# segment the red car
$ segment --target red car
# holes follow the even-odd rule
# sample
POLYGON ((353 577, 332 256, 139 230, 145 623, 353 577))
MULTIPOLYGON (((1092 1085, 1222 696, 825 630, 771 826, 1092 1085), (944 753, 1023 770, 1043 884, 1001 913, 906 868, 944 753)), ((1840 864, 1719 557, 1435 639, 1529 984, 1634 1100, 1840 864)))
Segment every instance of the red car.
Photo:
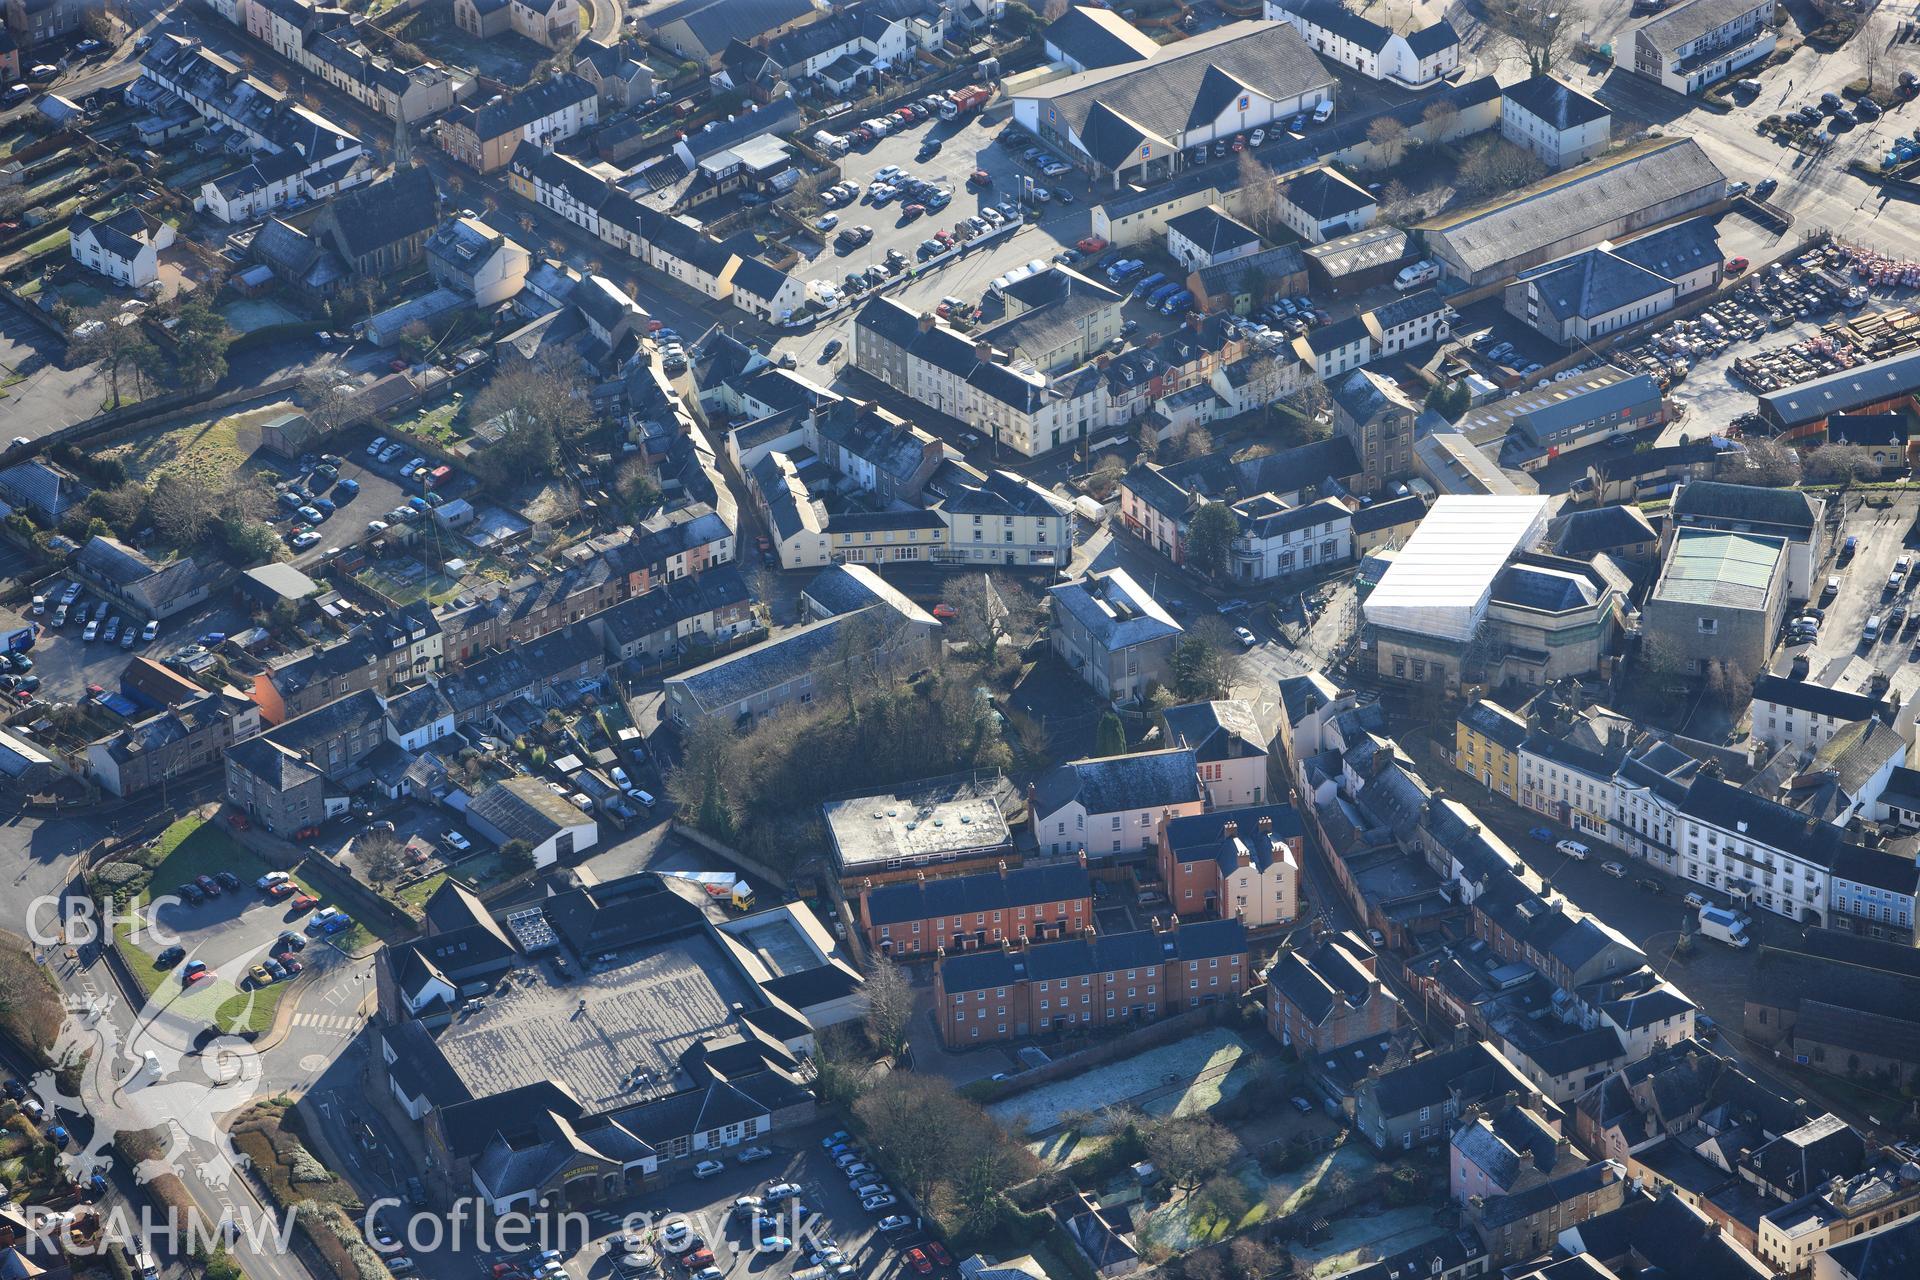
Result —
POLYGON ((1244 150, 1246 146, 1246 140, 1245 135, 1236 135, 1232 144, 1232 150, 1236 152, 1244 150))
POLYGON ((250 830, 250 821, 245 814, 237 811, 229 814, 227 820, 230 826, 237 830, 250 830))
POLYGON ((196 885, 210 898, 220 897, 224 888, 210 875, 203 874, 195 878, 196 885))
POLYGON ((294 835, 294 840, 304 840, 316 837, 320 834, 320 828, 317 826, 309 826, 297 830, 294 835))
POLYGON ((906 1252, 905 1259, 918 1274, 929 1274, 933 1269, 932 1262, 923 1249, 916 1247, 906 1252))
POLYGON ((319 905, 319 899, 313 895, 302 893, 294 897, 289 904, 290 908, 295 912, 305 912, 319 905))
POLYGON ((279 881, 272 884, 266 891, 269 898, 276 900, 285 898, 298 892, 297 885, 290 881, 279 881))
POLYGON ((1735 257, 1727 261, 1725 265, 1725 274, 1729 276, 1740 274, 1748 268, 1749 260, 1745 257, 1735 257))
POLYGON ((992 177, 985 169, 975 169, 969 177, 969 182, 975 185, 984 187, 992 185, 992 177))
POLYGON ((1078 241, 1075 247, 1084 253, 1097 253, 1106 249, 1110 245, 1107 240, 1098 236, 1090 235, 1078 241))
POLYGON ((918 203, 912 203, 903 207, 901 211, 903 220, 910 221, 917 218, 926 212, 925 205, 918 203))
POLYGON ((934 605, 930 612, 934 617, 944 620, 950 620, 957 617, 957 612, 954 607, 942 601, 934 605))
POLYGON ((937 1241, 931 1241, 926 1247, 936 1264, 942 1267, 952 1266, 952 1259, 942 1244, 937 1241))
POLYGON ((950 245, 953 240, 952 233, 943 229, 935 232, 933 238, 943 245, 950 245))

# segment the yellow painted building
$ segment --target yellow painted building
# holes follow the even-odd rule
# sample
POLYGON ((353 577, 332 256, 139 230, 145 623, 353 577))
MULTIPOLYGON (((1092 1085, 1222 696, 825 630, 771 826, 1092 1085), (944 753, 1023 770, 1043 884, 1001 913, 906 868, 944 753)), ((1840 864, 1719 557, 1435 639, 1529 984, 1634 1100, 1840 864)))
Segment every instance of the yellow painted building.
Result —
POLYGON ((1455 766, 1482 786, 1519 803, 1520 749, 1528 731, 1525 719, 1489 699, 1479 699, 1459 714, 1456 724, 1455 766))

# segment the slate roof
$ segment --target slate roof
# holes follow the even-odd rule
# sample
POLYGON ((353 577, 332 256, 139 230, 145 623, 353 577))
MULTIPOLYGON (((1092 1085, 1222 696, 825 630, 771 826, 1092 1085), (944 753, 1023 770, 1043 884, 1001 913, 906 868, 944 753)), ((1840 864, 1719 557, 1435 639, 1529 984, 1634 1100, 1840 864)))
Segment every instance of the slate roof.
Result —
POLYGON ((1479 736, 1514 751, 1518 751, 1530 732, 1526 721, 1515 713, 1485 699, 1479 699, 1459 713, 1458 720, 1479 736))
POLYGON ((1078 861, 1013 868, 968 875, 891 882, 874 887, 864 894, 863 916, 873 925, 886 925, 1085 899, 1092 895, 1091 880, 1084 865, 1078 861))
POLYGON ((1459 43, 1460 39, 1456 30, 1447 19, 1443 18, 1427 26, 1406 34, 1404 38, 1410 50, 1417 59, 1423 60, 1459 43))
POLYGON ((725 48, 729 39, 736 34, 763 32, 800 20, 815 10, 809 0, 679 0, 675 3, 647 13, 647 26, 656 32, 673 23, 684 21, 693 37, 707 53, 713 53, 725 48))
POLYGON ((1812 424, 1839 413, 1851 413, 1920 390, 1920 350, 1852 367, 1799 385, 1761 394, 1759 400, 1762 410, 1787 429, 1812 424))
POLYGON ((1111 652, 1179 634, 1182 630, 1162 606, 1122 568, 1095 572, 1082 581, 1057 585, 1047 591, 1053 606, 1072 616, 1101 647, 1111 652))
POLYGON ((1232 218, 1216 206, 1206 206, 1177 216, 1168 222, 1168 231, 1176 231, 1209 256, 1215 256, 1261 240, 1257 232, 1232 218))
POLYGON ((768 301, 775 299, 791 278, 788 273, 757 257, 742 256, 735 269, 733 283, 737 289, 743 288, 754 297, 768 301))
POLYGON ((1440 240, 1470 273, 1477 274, 1501 264, 1587 233, 1623 217, 1702 191, 1713 197, 1724 190, 1726 177, 1692 138, 1676 138, 1564 172, 1480 209, 1429 223, 1424 227, 1429 241, 1440 240))
POLYGON ((1558 554, 1578 558, 1586 558, 1598 553, 1657 541, 1658 536, 1639 507, 1630 505, 1609 505, 1566 512, 1550 526, 1550 538, 1558 554))
POLYGON ((870 620, 890 627, 917 620, 902 618, 890 604, 878 604, 792 630, 780 637, 718 659, 672 678, 670 683, 685 688, 704 710, 730 706, 754 695, 783 685, 811 669, 822 655, 829 654, 849 630, 870 620))
POLYGON ((1370 1086, 1375 1105, 1383 1116, 1391 1118, 1417 1113, 1421 1107, 1443 1105, 1456 1089, 1468 1101, 1512 1091, 1524 1096, 1532 1094, 1532 1087, 1518 1071, 1489 1045, 1475 1042, 1459 1047, 1435 1051, 1375 1077, 1370 1086))
POLYGON ((1376 55, 1383 51, 1394 34, 1391 30, 1348 11, 1332 0, 1288 0, 1282 7, 1285 11, 1299 16, 1309 23, 1376 55))
POLYGON ((1601 1189, 1621 1179, 1622 1167, 1610 1161, 1601 1161, 1560 1177, 1551 1179, 1517 1194, 1490 1198, 1482 1209, 1481 1224, 1489 1229, 1528 1218, 1549 1208, 1601 1189))
POLYGON ((1322 1026, 1337 1010, 1357 1010, 1374 998, 1392 1004, 1396 1000, 1364 965, 1374 957, 1372 951, 1352 933, 1331 933, 1309 949, 1284 951, 1270 968, 1266 977, 1271 987, 1311 1025, 1322 1026))
POLYGON ((1722 257, 1714 219, 1702 217, 1679 222, 1616 246, 1610 251, 1617 257, 1633 263, 1671 281, 1676 281, 1705 267, 1721 265, 1722 257))
POLYGON ((1276 863, 1290 861, 1290 841, 1299 841, 1303 831, 1299 815, 1291 804, 1248 806, 1168 819, 1162 830, 1175 859, 1181 862, 1215 860, 1225 875, 1238 869, 1243 851, 1252 865, 1263 872, 1276 863), (1236 828, 1232 836, 1225 831, 1229 822, 1236 828))
POLYGON ((1849 845, 1841 848, 1832 865, 1832 873, 1835 878, 1878 888, 1910 898, 1920 896, 1920 868, 1912 857, 1884 851, 1871 850, 1849 845))
POLYGON ((1809 818, 1791 808, 1746 791, 1718 777, 1703 776, 1694 778, 1679 809, 1684 815, 1728 832, 1739 831, 1746 841, 1790 853, 1796 857, 1819 866, 1831 868, 1844 844, 1844 832, 1841 828, 1809 818))
POLYGON ((1041 819, 1076 801, 1092 816, 1141 809, 1159 809, 1198 801, 1201 797, 1195 751, 1183 748, 1167 748, 1163 750, 1094 759, 1082 759, 1057 766, 1042 778, 1035 788, 1034 811, 1041 819))
POLYGON ((1851 1280, 1907 1280, 1920 1273, 1920 1218, 1909 1217, 1886 1229, 1833 1246, 1825 1250, 1825 1257, 1840 1274, 1851 1280))
POLYGON ((523 839, 536 846, 560 832, 576 825, 592 824, 593 818, 577 809, 567 800, 551 791, 543 780, 536 778, 512 778, 489 787, 470 802, 467 812, 470 818, 486 823, 511 839, 523 839))
POLYGON ((1155 41, 1112 10, 1085 5, 1074 5, 1064 14, 1046 27, 1042 33, 1044 42, 1057 48, 1084 68, 1090 69, 1146 60, 1154 55, 1160 46, 1155 41))
POLYGON ((1291 26, 1240 20, 1160 48, 1150 60, 1085 71, 1035 88, 1023 95, 1039 99, 1042 111, 1054 110, 1094 148, 1088 132, 1120 125, 1159 138, 1164 145, 1177 145, 1187 130, 1215 120, 1239 94, 1251 91, 1283 101, 1332 85, 1333 79, 1291 26))
POLYGON ((1335 171, 1323 166, 1302 173, 1286 181, 1280 188, 1281 197, 1317 224, 1375 206, 1376 202, 1368 192, 1335 171))
POLYGON ((1539 74, 1506 87, 1502 90, 1502 97, 1513 102, 1557 131, 1566 131, 1610 116, 1609 110, 1598 102, 1571 88, 1549 75, 1539 74))
POLYGON ((1813 530, 1819 519, 1818 511, 1809 495, 1795 490, 1738 485, 1708 480, 1691 480, 1675 494, 1670 509, 1676 519, 1694 518, 1704 521, 1735 523, 1747 529, 1762 525, 1776 526, 1776 530, 1802 531, 1784 535, 1801 541, 1813 530))
POLYGON ((1148 930, 1031 944, 1024 948, 950 954, 939 962, 939 972, 948 993, 972 991, 1036 979, 1050 980, 1105 971, 1247 954, 1246 928, 1235 918, 1179 924, 1163 931, 1148 930))
POLYGON ((1669 52, 1718 29, 1756 7, 1756 0, 1688 0, 1648 21, 1639 28, 1638 34, 1644 36, 1658 49, 1669 52))
POLYGON ((1561 320, 1594 320, 1662 294, 1671 294, 1672 282, 1597 247, 1521 275, 1521 279, 1529 283, 1549 313, 1561 320))
POLYGON ((1891 724, 1895 706, 1884 700, 1821 685, 1815 682, 1767 673, 1760 676, 1754 682, 1752 696, 1754 701, 1771 703, 1829 717, 1844 723, 1866 720, 1876 716, 1884 717, 1891 724))
POLYGON ((1252 703, 1242 698, 1187 704, 1166 708, 1161 714, 1165 724, 1168 742, 1194 747, 1198 752, 1196 759, 1201 762, 1243 757, 1254 753, 1265 754, 1274 741, 1277 726, 1252 703), (1235 740, 1245 744, 1245 749, 1235 755, 1230 755, 1235 740))
MULTIPOLYGON (((495 103, 478 107, 457 106, 448 112, 446 118, 449 122, 467 127, 482 140, 504 136, 543 118, 594 99, 598 93, 591 83, 570 72, 562 72, 495 103)), ((658 30, 664 10, 649 14, 649 22, 658 30)))
POLYGON ((335 250, 350 261, 365 257, 382 247, 431 230, 436 219, 438 196, 432 173, 423 166, 399 170, 387 178, 352 188, 336 197, 327 205, 328 215, 320 221, 331 229, 335 250))

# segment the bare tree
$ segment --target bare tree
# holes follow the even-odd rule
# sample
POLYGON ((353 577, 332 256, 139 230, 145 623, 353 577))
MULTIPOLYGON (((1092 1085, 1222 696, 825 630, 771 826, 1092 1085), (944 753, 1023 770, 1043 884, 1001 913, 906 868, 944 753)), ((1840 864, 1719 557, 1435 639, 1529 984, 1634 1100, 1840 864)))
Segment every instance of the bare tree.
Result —
POLYGON ((1010 616, 1002 584, 996 584, 985 573, 967 573, 954 576, 943 595, 943 601, 953 609, 955 616, 947 620, 947 626, 957 640, 968 647, 979 661, 986 664, 994 661, 1000 641, 1008 635, 1010 616))
POLYGON ((1274 173, 1249 149, 1238 152, 1237 165, 1240 212, 1248 224, 1263 235, 1271 235, 1280 222, 1278 186, 1274 173))
POLYGON ((1487 24, 1499 32, 1526 57, 1531 74, 1544 75, 1567 54, 1586 20, 1585 8, 1579 3, 1540 0, 1486 0, 1484 10, 1487 24))
POLYGON ((1204 425, 1196 424, 1189 427, 1179 435, 1177 442, 1182 457, 1190 459, 1203 456, 1213 450, 1214 440, 1210 432, 1204 425))
POLYGON ((1429 142, 1442 142, 1454 126, 1460 114, 1458 106, 1449 99, 1437 99, 1427 105, 1422 114, 1422 119, 1427 128, 1429 142))
POLYGON ((357 416, 358 395, 350 374, 340 370, 321 368, 307 373, 301 380, 299 400, 308 419, 324 437, 354 421, 357 416))
POLYGON ((354 841, 355 855, 367 880, 378 887, 397 878, 403 868, 401 844, 385 832, 371 832, 354 841))
POLYGON ((1497 137, 1487 137, 1468 147, 1457 169, 1456 178, 1461 188, 1476 196, 1489 196, 1511 192, 1543 177, 1547 171, 1545 163, 1531 150, 1497 137))
POLYGON ((157 480, 148 504, 148 513, 156 528, 174 547, 187 548, 197 545, 213 518, 217 508, 217 496, 202 479, 190 474, 170 473, 157 480))
POLYGON ((912 988, 903 970, 889 959, 882 957, 876 959, 867 974, 863 989, 865 1025, 870 1039, 879 1051, 890 1056, 896 1056, 905 1049, 915 1004, 912 988))
POLYGON ((1238 1152, 1238 1140, 1224 1126, 1204 1115, 1168 1118, 1155 1124, 1143 1134, 1143 1145, 1148 1158, 1173 1186, 1190 1192, 1211 1175, 1224 1167, 1238 1152))
POLYGON ((1399 164, 1403 158, 1410 140, 1407 127, 1398 119, 1392 116, 1383 115, 1377 118, 1369 125, 1367 133, 1368 141, 1381 150, 1384 164, 1389 167, 1399 164))
POLYGON ((1892 32, 1889 21, 1883 11, 1876 10, 1863 20, 1851 43, 1855 57, 1864 75, 1869 92, 1873 88, 1878 75, 1887 68, 1892 56, 1892 32))
POLYGON ((1729 463, 1717 478, 1724 482, 1762 487, 1784 487, 1799 483, 1802 473, 1802 458, 1795 449, 1776 440, 1760 438, 1746 439, 1743 456, 1729 463))
POLYGON ((1046 22, 1051 23, 1065 16, 1072 7, 1071 0, 1047 0, 1042 11, 1042 17, 1046 22))

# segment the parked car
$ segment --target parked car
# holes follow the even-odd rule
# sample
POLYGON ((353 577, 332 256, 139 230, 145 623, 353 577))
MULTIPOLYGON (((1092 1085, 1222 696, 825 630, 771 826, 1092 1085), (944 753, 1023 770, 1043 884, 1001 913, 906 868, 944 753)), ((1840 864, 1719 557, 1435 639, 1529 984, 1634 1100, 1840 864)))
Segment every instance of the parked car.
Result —
POLYGON ((1626 868, 1620 862, 1610 861, 1602 864, 1602 871, 1615 878, 1624 878, 1626 874, 1626 868))
POLYGON ((1556 850, 1568 858, 1578 861, 1583 861, 1588 858, 1590 852, 1587 846, 1577 841, 1570 839, 1564 839, 1557 842, 1555 846, 1556 850))
POLYGON ((717 1160, 702 1160, 695 1167, 694 1176, 699 1179, 711 1178, 724 1172, 725 1168, 724 1162, 717 1160))

